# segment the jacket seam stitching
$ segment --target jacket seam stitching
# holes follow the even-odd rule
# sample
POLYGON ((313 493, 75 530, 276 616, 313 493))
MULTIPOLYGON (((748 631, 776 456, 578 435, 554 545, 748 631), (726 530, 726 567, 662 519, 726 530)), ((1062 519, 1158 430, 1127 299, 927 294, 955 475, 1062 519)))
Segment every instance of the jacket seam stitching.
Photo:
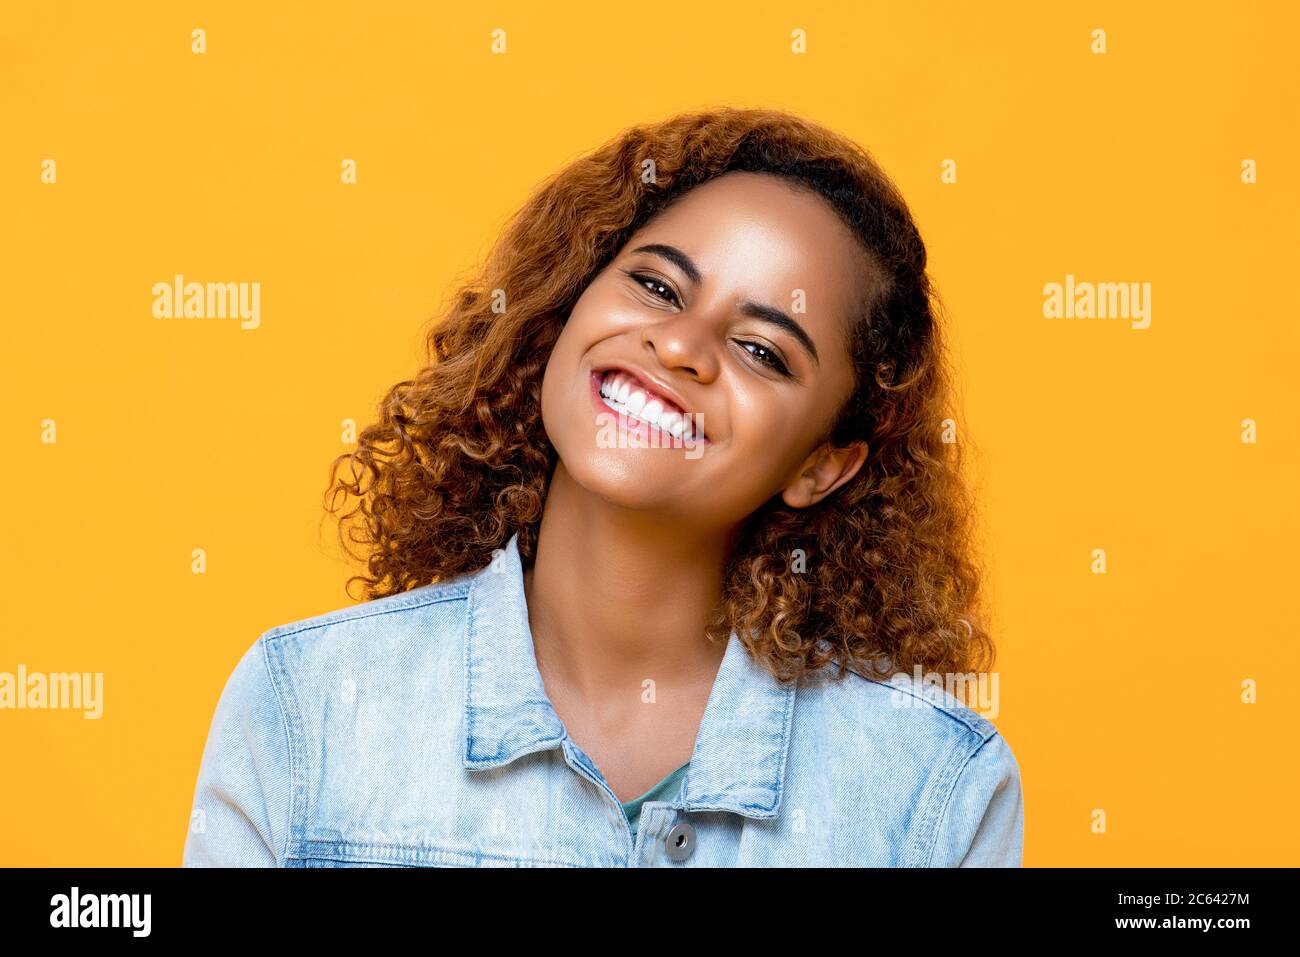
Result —
POLYGON ((284 840, 276 866, 282 866, 288 855, 289 846, 293 838, 295 828, 296 808, 300 791, 299 784, 300 762, 295 754, 297 746, 291 725, 292 723, 285 703, 287 680, 287 673, 277 670, 277 665, 283 666, 282 662, 272 663, 270 641, 263 641, 263 657, 281 718, 282 728, 285 736, 289 765, 290 789, 284 840))
POLYGON ((418 602, 371 612, 363 612, 305 625, 290 631, 281 631, 271 630, 264 636, 267 642, 294 636, 313 630, 339 624, 411 610, 447 601, 460 600, 466 597, 465 591, 460 593, 440 595, 418 602))
POLYGON ((934 856, 938 845, 938 835, 944 821, 962 775, 974 759, 994 736, 990 735, 969 752, 951 776, 951 783, 935 818, 933 826, 930 830, 929 850, 926 856, 925 867, 933 867, 934 856))
POLYGON ((843 665, 844 670, 865 682, 879 686, 891 692, 897 691, 908 695, 929 705, 976 734, 983 734, 988 728, 995 728, 992 722, 967 706, 961 705, 955 706, 945 700, 936 701, 918 692, 914 687, 897 685, 888 680, 869 677, 852 668, 843 665))
POLYGON ((471 588, 466 597, 466 610, 462 649, 463 677, 463 698, 462 719, 465 729, 464 749, 459 756, 462 761, 476 762, 480 760, 474 749, 474 729, 472 696, 474 692, 472 678, 471 646, 474 639, 476 625, 475 620, 478 610, 478 595, 476 589, 471 588))
POLYGON ((580 867, 585 866, 566 859, 556 858, 518 857, 490 852, 464 851, 438 847, 415 847, 413 855, 411 845, 397 844, 389 842, 365 842, 303 839, 299 841, 294 858, 299 860, 308 859, 324 859, 354 862, 359 858, 346 856, 346 851, 351 850, 362 856, 370 851, 397 851, 385 861, 406 857, 417 859, 435 859, 439 856, 506 862, 522 862, 569 867, 580 867))

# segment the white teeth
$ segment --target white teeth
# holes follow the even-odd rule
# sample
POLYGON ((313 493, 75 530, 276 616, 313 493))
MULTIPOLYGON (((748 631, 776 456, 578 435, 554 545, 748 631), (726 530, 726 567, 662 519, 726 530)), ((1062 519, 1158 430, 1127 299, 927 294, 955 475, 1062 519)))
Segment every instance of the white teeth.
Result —
POLYGON ((634 386, 630 380, 618 373, 609 373, 601 383, 600 392, 607 403, 628 415, 645 422, 678 439, 694 439, 697 434, 692 420, 674 409, 666 408, 662 401, 648 396, 646 392, 634 386))

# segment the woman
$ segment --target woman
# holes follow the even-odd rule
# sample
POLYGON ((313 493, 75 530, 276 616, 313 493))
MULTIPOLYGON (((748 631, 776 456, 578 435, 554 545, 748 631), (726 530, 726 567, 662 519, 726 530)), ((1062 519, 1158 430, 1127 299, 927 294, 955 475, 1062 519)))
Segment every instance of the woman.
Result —
POLYGON ((266 631, 241 659, 219 701, 200 773, 185 863, 293 866, 438 865, 707 866, 1020 865, 1023 816, 1019 772, 1011 750, 990 722, 917 674, 962 675, 992 659, 992 640, 976 622, 978 587, 957 445, 945 439, 950 395, 922 240, 898 191, 863 149, 826 129, 777 111, 716 109, 633 129, 549 179, 510 225, 483 270, 429 335, 429 365, 390 390, 354 452, 334 460, 326 506, 357 498, 339 526, 344 541, 367 545, 366 602, 266 631))

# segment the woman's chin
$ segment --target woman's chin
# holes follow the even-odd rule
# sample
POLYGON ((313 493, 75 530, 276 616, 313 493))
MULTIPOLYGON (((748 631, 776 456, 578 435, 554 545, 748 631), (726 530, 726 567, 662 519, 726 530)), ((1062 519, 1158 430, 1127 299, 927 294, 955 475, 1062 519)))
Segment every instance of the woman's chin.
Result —
POLYGON ((574 482, 591 494, 613 505, 634 510, 666 510, 677 511, 683 497, 690 495, 683 480, 683 470, 692 463, 670 463, 658 457, 674 455, 673 451, 664 449, 603 449, 592 451, 575 461, 569 458, 564 459, 565 468, 574 482))

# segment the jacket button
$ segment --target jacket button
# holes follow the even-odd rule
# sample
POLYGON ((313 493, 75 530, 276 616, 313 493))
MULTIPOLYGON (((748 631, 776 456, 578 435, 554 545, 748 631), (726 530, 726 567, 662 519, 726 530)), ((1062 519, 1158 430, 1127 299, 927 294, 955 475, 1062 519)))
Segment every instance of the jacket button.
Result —
POLYGON ((696 847, 696 833, 694 827, 686 821, 679 821, 670 830, 665 840, 666 853, 670 860, 678 862, 683 861, 690 857, 696 847))

